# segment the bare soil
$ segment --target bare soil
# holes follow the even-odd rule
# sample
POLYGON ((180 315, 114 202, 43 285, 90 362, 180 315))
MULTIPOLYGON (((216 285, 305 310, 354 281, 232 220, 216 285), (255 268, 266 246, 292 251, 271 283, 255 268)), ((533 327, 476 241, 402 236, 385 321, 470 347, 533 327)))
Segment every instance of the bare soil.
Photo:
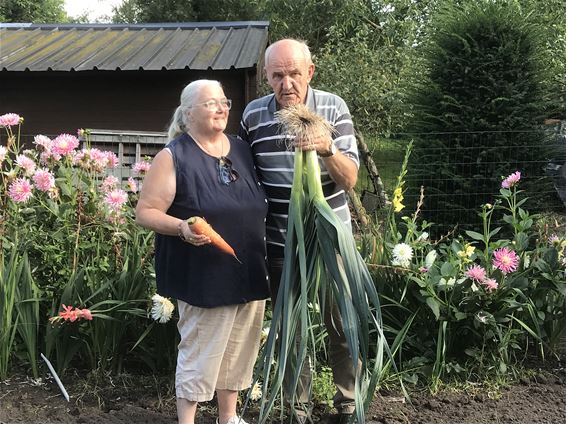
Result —
MULTIPOLYGON (((0 424, 27 423, 61 423, 108 424, 131 423, 166 424, 176 423, 175 402, 173 389, 166 378, 124 375, 115 377, 69 376, 62 379, 70 396, 69 403, 64 399, 51 377, 35 381, 19 373, 0 383, 0 424)), ((495 392, 479 386, 469 385, 467 391, 444 391, 433 396, 427 391, 411 392, 411 403, 405 402, 399 394, 381 392, 375 399, 367 415, 367 422, 387 424, 408 423, 461 424, 502 423, 566 423, 566 363, 556 362, 551 365, 546 364, 544 370, 535 370, 531 378, 524 378, 507 388, 495 392)), ((213 401, 200 407, 197 423, 213 424, 215 420, 215 407, 213 401)), ((257 422, 257 414, 252 410, 245 418, 251 423, 257 422)))

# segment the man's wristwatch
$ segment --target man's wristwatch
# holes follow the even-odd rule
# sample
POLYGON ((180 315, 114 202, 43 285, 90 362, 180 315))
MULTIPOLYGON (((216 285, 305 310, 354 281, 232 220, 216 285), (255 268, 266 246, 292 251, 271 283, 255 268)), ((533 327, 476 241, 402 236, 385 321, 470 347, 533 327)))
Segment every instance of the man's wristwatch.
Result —
POLYGON ((337 153, 337 148, 333 141, 332 143, 331 141, 330 148, 327 152, 323 153, 319 153, 319 156, 325 158, 333 156, 337 153))

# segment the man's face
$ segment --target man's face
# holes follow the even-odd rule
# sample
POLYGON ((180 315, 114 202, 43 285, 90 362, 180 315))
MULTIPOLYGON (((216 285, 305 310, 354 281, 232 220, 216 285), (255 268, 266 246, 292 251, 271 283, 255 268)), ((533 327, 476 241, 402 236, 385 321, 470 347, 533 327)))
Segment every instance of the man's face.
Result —
POLYGON ((292 45, 283 44, 274 47, 269 56, 268 61, 265 65, 265 70, 269 84, 272 88, 277 101, 281 107, 285 107, 305 102, 309 83, 314 73, 314 64, 307 62, 300 48, 292 45))

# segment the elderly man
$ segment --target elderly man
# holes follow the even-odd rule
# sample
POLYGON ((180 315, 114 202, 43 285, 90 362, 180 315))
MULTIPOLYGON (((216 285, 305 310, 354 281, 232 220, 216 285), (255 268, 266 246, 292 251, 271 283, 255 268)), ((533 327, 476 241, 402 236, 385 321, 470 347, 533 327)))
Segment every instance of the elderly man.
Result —
MULTIPOLYGON (((282 133, 275 114, 276 110, 300 103, 306 104, 309 108, 325 118, 335 129, 332 138, 319 137, 314 143, 302 144, 300 139, 295 142, 304 150, 314 148, 321 159, 322 183, 326 199, 335 212, 347 225, 351 225, 346 192, 356 184, 359 163, 358 154, 351 117, 345 102, 336 95, 311 88, 309 84, 315 69, 308 46, 302 42, 290 39, 284 39, 271 44, 265 52, 265 74, 274 93, 253 101, 245 108, 241 124, 240 137, 251 144, 257 169, 269 201, 269 208, 266 227, 272 298, 276 297, 282 271, 289 202, 293 178, 294 152, 286 149, 285 140, 288 136, 282 133)), ((332 304, 324 318, 330 341, 329 356, 337 391, 333 402, 339 414, 327 418, 328 423, 346 423, 354 411, 354 390, 355 372, 343 332, 337 306, 332 304)), ((309 401, 310 373, 303 368, 301 387, 305 388, 298 395, 299 402, 305 406, 309 401)))

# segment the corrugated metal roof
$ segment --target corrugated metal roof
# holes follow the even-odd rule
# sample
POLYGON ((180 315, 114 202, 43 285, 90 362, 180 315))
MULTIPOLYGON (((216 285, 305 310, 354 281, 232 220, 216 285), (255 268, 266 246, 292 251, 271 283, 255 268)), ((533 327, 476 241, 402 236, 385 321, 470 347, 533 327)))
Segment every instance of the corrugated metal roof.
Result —
POLYGON ((74 71, 97 70, 173 70, 180 69, 203 70, 220 70, 250 68, 257 64, 267 44, 269 22, 264 21, 226 22, 123 25, 109 24, 0 24, 0 71, 74 71))

